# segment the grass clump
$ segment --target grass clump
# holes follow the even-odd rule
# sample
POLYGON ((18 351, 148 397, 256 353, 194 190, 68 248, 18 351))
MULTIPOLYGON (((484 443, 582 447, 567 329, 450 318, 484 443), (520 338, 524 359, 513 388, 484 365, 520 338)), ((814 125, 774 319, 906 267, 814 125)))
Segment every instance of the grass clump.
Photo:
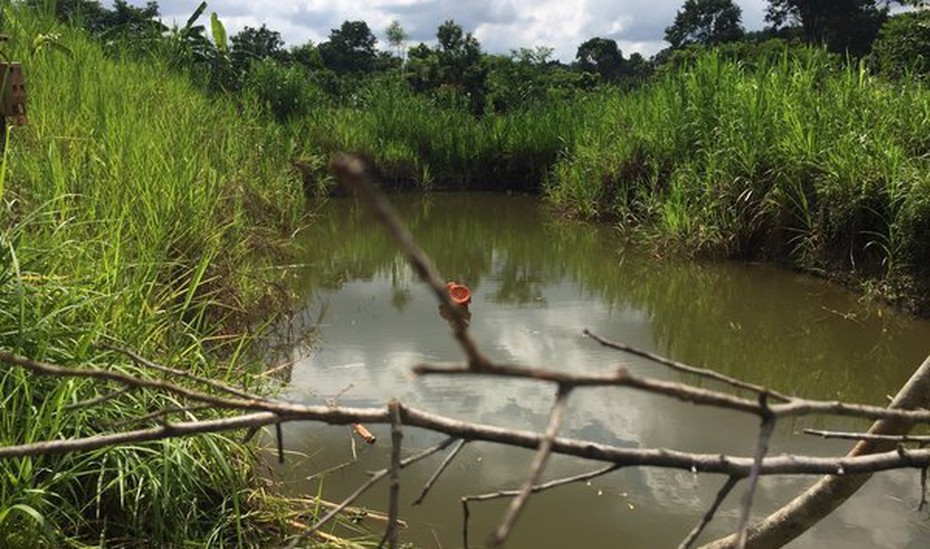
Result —
POLYGON ((551 200, 566 211, 588 217, 615 218, 647 228, 654 236, 683 243, 686 249, 718 252, 727 256, 784 260, 804 270, 853 276, 882 284, 885 295, 909 298, 911 307, 927 307, 915 287, 926 287, 929 279, 921 258, 927 257, 928 181, 928 126, 930 122, 930 92, 912 79, 890 84, 870 74, 862 63, 842 65, 822 50, 807 48, 748 65, 724 59, 713 50, 631 94, 604 95, 593 107, 603 116, 576 137, 576 146, 556 164, 547 192, 551 200))
POLYGON ((394 188, 429 188, 539 191, 541 182, 558 157, 566 151, 587 115, 583 103, 531 103, 504 113, 477 117, 465 106, 443 105, 428 97, 415 94, 401 80, 385 77, 370 82, 348 103, 333 105, 287 123, 296 143, 313 144, 316 152, 350 151, 364 155, 378 165, 386 182, 394 188))
MULTIPOLYGON (((275 285, 267 266, 303 211, 302 189, 286 162, 295 148, 283 133, 263 122, 258 113, 220 97, 208 99, 186 79, 173 74, 164 63, 106 57, 100 46, 80 33, 15 4, 2 3, 4 31, 11 36, 7 54, 24 64, 29 86, 29 126, 12 129, 4 154, 0 203, 0 350, 70 366, 95 367, 151 376, 105 346, 112 344, 130 347, 155 361, 234 384, 249 384, 254 369, 248 358, 249 328, 261 315, 275 285), (54 38, 58 48, 29 48, 39 35, 54 38)), ((118 546, 249 545, 260 539, 247 499, 256 463, 249 448, 236 441, 233 434, 133 445, 89 453, 0 460, 0 545, 14 547, 118 546)), ((90 381, 42 378, 8 366, 0 371, 4 413, 0 422, 0 442, 10 445, 152 426, 126 421, 183 402, 137 390, 88 408, 79 404, 117 389, 90 381)), ((206 417, 212 412, 188 412, 182 418, 206 417)))

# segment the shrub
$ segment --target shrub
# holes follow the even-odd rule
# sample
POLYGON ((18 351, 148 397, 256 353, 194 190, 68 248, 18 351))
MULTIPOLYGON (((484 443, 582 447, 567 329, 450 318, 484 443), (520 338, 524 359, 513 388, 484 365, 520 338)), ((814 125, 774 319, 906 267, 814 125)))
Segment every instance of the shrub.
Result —
POLYGON ((924 10, 901 14, 890 18, 882 27, 878 40, 874 43, 871 60, 879 73, 891 78, 898 78, 910 74, 925 80, 930 78, 930 11, 924 10))

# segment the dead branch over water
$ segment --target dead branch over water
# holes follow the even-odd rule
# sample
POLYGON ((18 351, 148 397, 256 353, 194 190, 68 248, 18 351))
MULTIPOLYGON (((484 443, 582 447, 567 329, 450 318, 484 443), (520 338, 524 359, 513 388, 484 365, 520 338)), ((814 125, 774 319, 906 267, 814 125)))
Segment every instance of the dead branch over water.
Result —
MULTIPOLYGON (((874 472, 906 468, 920 469, 923 488, 930 459, 930 448, 904 449, 903 443, 927 444, 927 438, 905 435, 914 424, 930 424, 930 411, 922 409, 930 396, 930 358, 917 371, 889 408, 842 402, 801 399, 715 372, 675 361, 585 332, 595 342, 734 389, 735 393, 639 376, 622 367, 596 374, 574 374, 546 367, 497 364, 484 355, 470 334, 464 314, 451 315, 452 334, 466 355, 465 363, 412 365, 416 376, 486 376, 493 379, 516 378, 552 384, 557 391, 544 434, 454 419, 394 401, 380 408, 352 408, 328 404, 319 406, 271 399, 152 362, 132 350, 114 346, 108 348, 130 359, 140 370, 136 375, 103 368, 61 366, 0 351, 0 364, 42 376, 91 379, 107 386, 102 395, 72 406, 70 410, 86 410, 138 390, 171 396, 184 404, 154 412, 143 410, 133 424, 155 424, 147 428, 120 431, 120 427, 84 437, 0 446, 0 459, 70 452, 83 452, 110 446, 276 425, 281 445, 281 423, 303 421, 333 424, 387 424, 391 426, 390 462, 386 468, 373 474, 359 489, 291 540, 291 548, 312 536, 375 484, 388 477, 390 483, 387 523, 381 545, 398 547, 400 470, 456 443, 424 487, 415 504, 421 501, 467 442, 482 441, 536 450, 520 489, 463 497, 463 537, 467 548, 469 503, 504 497, 514 498, 488 544, 504 545, 533 493, 604 475, 624 467, 660 467, 728 476, 713 503, 679 547, 691 547, 739 480, 748 479, 740 510, 740 524, 735 535, 713 543, 710 547, 778 547, 794 538, 847 498, 874 472), (558 436, 571 393, 592 387, 607 387, 645 392, 704 406, 757 416, 761 422, 754 456, 691 453, 659 448, 627 448, 558 436), (851 438, 861 441, 847 456, 768 455, 769 440, 777 419, 812 415, 840 416, 871 419, 877 422, 868 434, 810 431, 817 436, 851 438), (761 475, 828 475, 809 492, 759 525, 748 524, 755 486, 761 475), (541 483, 549 457, 555 452, 607 464, 589 473, 541 483), (442 443, 403 459, 402 450, 403 427, 424 429, 448 435, 442 443), (206 407, 222 413, 219 418, 181 421, 173 417, 206 407)), ((432 289, 438 301, 458 313, 434 265, 416 243, 359 159, 340 155, 332 168, 344 185, 353 189, 386 229, 422 281, 432 289)))

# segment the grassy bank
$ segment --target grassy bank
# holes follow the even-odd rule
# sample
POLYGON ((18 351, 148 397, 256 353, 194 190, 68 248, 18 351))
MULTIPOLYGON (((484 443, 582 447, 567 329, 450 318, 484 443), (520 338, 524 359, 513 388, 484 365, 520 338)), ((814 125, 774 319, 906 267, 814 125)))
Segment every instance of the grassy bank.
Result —
MULTIPOLYGON (((160 363, 248 386, 252 368, 245 352, 250 342, 247 328, 259 319, 272 287, 271 254, 296 223, 304 207, 299 183, 286 164, 293 147, 283 134, 249 111, 220 98, 209 99, 159 62, 140 63, 104 57, 100 46, 78 33, 15 5, 2 3, 4 31, 12 36, 5 53, 24 64, 29 89, 29 126, 12 129, 5 154, 0 189, 0 348, 25 356, 72 366, 90 366, 145 375, 125 357, 106 349, 107 343, 129 347, 160 363), (46 36, 66 48, 31 48, 39 36, 46 36)), ((73 455, 0 460, 0 544, 6 547, 129 546, 144 540, 147 546, 247 545, 258 538, 246 498, 255 464, 251 451, 229 435, 213 435, 191 439, 134 445, 73 455)), ((127 418, 179 404, 138 390, 90 407, 79 404, 113 391, 114 387, 88 381, 47 379, 5 367, 0 372, 4 409, 0 438, 5 445, 80 436, 119 428, 127 418)), ((145 422, 121 426, 129 429, 151 426, 145 422)))
POLYGON ((532 104, 503 114, 476 117, 465 108, 439 105, 431 99, 416 95, 395 79, 384 78, 369 83, 357 96, 353 106, 333 106, 287 123, 288 131, 293 132, 295 142, 310 146, 306 155, 325 155, 337 151, 349 151, 364 155, 378 165, 385 180, 394 188, 515 190, 540 193, 541 184, 552 165, 570 148, 576 134, 582 130, 595 111, 587 107, 590 99, 584 98, 575 103, 532 104))
POLYGON ((768 43, 748 59, 713 51, 684 56, 677 65, 665 66, 652 81, 633 91, 598 90, 570 102, 534 103, 505 113, 478 117, 412 93, 394 80, 373 81, 347 104, 331 105, 287 124, 297 143, 310 144, 315 155, 346 149, 371 157, 394 186, 542 191, 559 210, 574 216, 616 221, 664 244, 674 242, 690 253, 778 261, 806 271, 841 278, 914 310, 930 312, 930 266, 923 259, 930 256, 930 93, 918 80, 886 81, 870 74, 864 64, 848 63, 820 49, 768 43))
POLYGON ((665 241, 674 240, 691 250, 719 253, 729 257, 775 259, 805 270, 856 280, 913 309, 930 310, 926 291, 930 286, 930 140, 930 90, 913 81, 885 82, 871 76, 861 65, 842 66, 819 50, 802 50, 750 66, 724 60, 712 51, 633 93, 601 98, 590 106, 602 115, 576 138, 574 148, 554 166, 547 192, 552 202, 563 210, 585 217, 619 219, 665 241))

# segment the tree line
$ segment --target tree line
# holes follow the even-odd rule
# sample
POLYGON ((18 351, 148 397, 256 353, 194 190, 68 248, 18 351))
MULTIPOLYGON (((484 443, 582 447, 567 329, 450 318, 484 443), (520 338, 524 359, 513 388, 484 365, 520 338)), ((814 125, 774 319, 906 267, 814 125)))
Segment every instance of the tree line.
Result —
MULTIPOLYGON (((190 70, 211 91, 235 92, 249 87, 262 97, 276 89, 279 96, 266 97, 272 111, 281 119, 300 114, 300 87, 311 86, 329 101, 351 100, 365 84, 386 79, 403 83, 410 92, 427 96, 443 105, 467 109, 477 115, 510 110, 531 102, 567 99, 601 85, 635 87, 656 70, 689 50, 735 43, 750 49, 772 39, 818 44, 831 51, 857 58, 868 54, 890 12, 888 0, 769 0, 766 14, 767 28, 748 33, 742 25, 740 8, 731 0, 686 0, 663 36, 670 46, 648 60, 638 53, 624 54, 612 37, 592 37, 578 46, 574 60, 568 64, 553 58, 552 47, 520 48, 501 55, 484 52, 478 39, 451 18, 438 26, 435 45, 408 43, 409 36, 397 19, 384 30, 389 49, 378 49, 378 39, 366 21, 346 21, 332 30, 326 40, 287 47, 280 33, 266 26, 248 27, 229 37, 217 15, 213 13, 208 26, 200 23, 208 4, 201 3, 183 26, 170 28, 161 22, 158 3, 150 1, 143 6, 132 6, 125 0, 116 0, 110 9, 95 0, 59 0, 53 4, 56 17, 80 25, 120 53, 159 53, 180 68, 190 70)), ((894 0, 894 4, 923 6, 924 0, 894 0)), ((36 8, 49 4, 43 0, 26 0, 36 8)), ((906 58, 910 52, 897 47, 896 52, 906 58)), ((909 49, 919 42, 910 37, 909 49)))

